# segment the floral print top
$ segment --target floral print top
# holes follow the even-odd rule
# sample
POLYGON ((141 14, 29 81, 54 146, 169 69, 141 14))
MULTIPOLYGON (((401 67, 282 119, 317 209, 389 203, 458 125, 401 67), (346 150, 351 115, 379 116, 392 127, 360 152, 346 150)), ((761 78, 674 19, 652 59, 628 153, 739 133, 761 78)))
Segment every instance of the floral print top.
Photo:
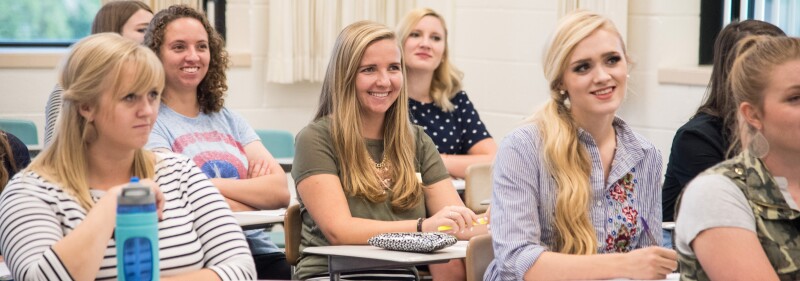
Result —
MULTIPOLYGON (((559 236, 555 224, 555 210, 557 191, 555 181, 545 166, 541 133, 536 125, 530 124, 515 130, 506 137, 500 146, 494 165, 491 221, 495 258, 488 268, 485 276, 485 280, 522 280, 525 273, 544 251, 557 251, 556 243, 559 236)), ((640 135, 633 132, 623 120, 616 118, 613 123, 617 139, 617 146, 607 180, 603 178, 604 174, 598 147, 589 133, 579 129, 577 137, 590 156, 592 169, 589 182, 591 190, 589 216, 596 233, 598 253, 628 252, 639 248, 661 245, 661 199, 662 159, 659 150, 640 135)))

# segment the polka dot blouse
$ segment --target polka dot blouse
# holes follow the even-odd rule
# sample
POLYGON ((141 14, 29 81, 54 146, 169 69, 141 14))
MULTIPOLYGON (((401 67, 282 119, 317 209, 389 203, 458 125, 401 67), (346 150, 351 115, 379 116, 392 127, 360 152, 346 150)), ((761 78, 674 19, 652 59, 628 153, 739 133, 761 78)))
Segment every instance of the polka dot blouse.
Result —
POLYGON ((491 137, 469 98, 465 92, 461 91, 454 96, 451 101, 454 105, 454 110, 450 112, 446 112, 432 103, 423 103, 409 98, 409 106, 411 121, 415 124, 423 127, 425 131, 433 140, 439 152, 445 154, 468 154, 469 149, 475 144, 484 139, 491 137))

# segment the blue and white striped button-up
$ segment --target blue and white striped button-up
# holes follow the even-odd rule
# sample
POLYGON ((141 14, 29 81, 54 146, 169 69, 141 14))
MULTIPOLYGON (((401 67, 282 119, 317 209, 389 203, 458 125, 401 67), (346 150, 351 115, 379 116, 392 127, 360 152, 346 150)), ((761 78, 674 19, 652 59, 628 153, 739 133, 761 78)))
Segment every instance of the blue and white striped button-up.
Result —
MULTIPOLYGON (((536 125, 529 124, 515 130, 503 140, 494 165, 491 228, 495 258, 485 273, 485 280, 522 280, 525 273, 544 251, 554 251, 558 234, 555 224, 555 209, 557 193, 556 183, 546 167, 541 133, 536 125)), ((625 252, 639 248, 661 244, 661 182, 662 158, 658 149, 638 134, 634 133, 626 123, 616 117, 613 123, 617 138, 617 146, 607 184, 604 179, 599 150, 590 134, 582 129, 578 131, 579 140, 589 154, 592 162, 590 215, 598 241, 598 253, 625 252), (645 224, 653 227, 646 231, 645 224)))

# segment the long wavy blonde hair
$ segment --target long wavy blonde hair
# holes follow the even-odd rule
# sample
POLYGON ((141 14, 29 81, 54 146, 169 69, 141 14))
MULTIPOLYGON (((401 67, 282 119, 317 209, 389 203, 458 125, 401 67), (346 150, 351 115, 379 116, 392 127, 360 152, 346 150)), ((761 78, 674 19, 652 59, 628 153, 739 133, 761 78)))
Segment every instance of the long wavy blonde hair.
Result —
MULTIPOLYGON (((395 35, 387 26, 369 21, 359 21, 344 28, 337 38, 331 56, 321 92, 319 108, 314 120, 330 116, 331 132, 335 153, 340 162, 342 186, 347 194, 353 196, 362 196, 373 202, 383 202, 388 198, 371 163, 362 132, 362 116, 355 86, 357 71, 365 51, 372 43, 382 40, 397 40, 395 35)), ((422 202, 422 184, 417 181, 414 164, 416 147, 414 133, 409 120, 406 87, 404 81, 397 101, 388 109, 384 123, 384 153, 392 166, 393 197, 391 204, 395 210, 409 210, 422 202)), ((403 77, 406 69, 402 67, 403 77)))
MULTIPOLYGON (((550 98, 546 105, 530 119, 536 122, 542 133, 543 139, 545 165, 556 182, 558 194, 556 200, 555 222, 558 233, 557 250, 562 253, 571 254, 596 254, 598 242, 595 231, 589 216, 591 192, 590 182, 591 168, 591 161, 587 151, 581 144, 578 138, 578 127, 566 103, 568 97, 559 93, 563 86, 564 73, 568 70, 569 60, 577 44, 598 29, 608 30, 618 35, 621 41, 618 31, 610 20, 596 13, 587 11, 575 11, 562 18, 549 42, 543 61, 544 74, 549 82, 550 98)), ((623 51, 628 57, 622 42, 623 51)))
MULTIPOLYGON (((33 160, 28 169, 61 186, 63 190, 74 196, 85 210, 89 211, 93 205, 87 178, 88 172, 87 145, 97 139, 97 132, 95 126, 80 114, 79 109, 84 106, 97 109, 102 94, 105 89, 112 89, 114 100, 129 92, 147 92, 155 89, 160 94, 164 87, 164 70, 157 56, 146 47, 115 33, 100 33, 88 37, 76 43, 67 57, 62 70, 59 84, 64 88, 63 97, 64 101, 53 142, 33 160), (137 77, 129 88, 123 88, 121 76, 126 73, 124 69, 134 69, 132 77, 137 77)), ((138 149, 135 153, 131 174, 143 178, 152 178, 154 174, 154 155, 142 149, 138 149)))
POLYGON ((442 16, 429 8, 419 8, 410 11, 402 21, 398 24, 397 33, 401 39, 398 43, 402 50, 405 42, 412 31, 423 17, 427 16, 431 16, 436 18, 440 21, 445 32, 444 37, 445 46, 441 62, 434 72, 430 87, 430 94, 434 104, 446 112, 454 111, 454 106, 450 100, 461 90, 461 85, 464 74, 452 64, 449 58, 449 44, 447 40, 447 30, 445 22, 442 16))

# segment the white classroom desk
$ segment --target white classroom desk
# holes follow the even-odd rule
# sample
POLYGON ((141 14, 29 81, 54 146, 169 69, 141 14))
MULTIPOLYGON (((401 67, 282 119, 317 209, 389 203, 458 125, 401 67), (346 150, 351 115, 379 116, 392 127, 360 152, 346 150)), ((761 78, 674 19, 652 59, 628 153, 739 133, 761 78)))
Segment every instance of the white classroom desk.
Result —
POLYGON ((465 187, 466 184, 464 179, 457 179, 453 178, 452 181, 452 183, 456 190, 460 193, 461 193, 464 191, 465 187))
POLYGON ((262 229, 270 224, 279 223, 283 223, 285 214, 285 209, 280 209, 278 210, 247 211, 243 212, 234 212, 233 214, 238 223, 242 228, 244 230, 258 229, 262 229))
POLYGON ((374 269, 399 268, 425 264, 444 263, 452 259, 466 258, 466 248, 469 241, 458 241, 455 245, 430 253, 419 253, 388 250, 369 245, 351 245, 331 246, 309 247, 304 249, 303 253, 307 254, 324 255, 328 256, 330 280, 339 280, 340 274, 347 272, 374 269))
MULTIPOLYGON (((408 267, 416 265, 443 263, 447 262, 452 259, 456 259, 465 258, 468 241, 458 241, 455 245, 432 253, 419 253, 396 251, 388 250, 368 245, 353 245, 331 246, 311 247, 304 249, 304 254, 309 254, 324 255, 328 256, 330 280, 340 280, 340 274, 352 271, 408 267)), ((672 273, 661 281, 679 280, 679 273, 672 273)), ((630 280, 628 279, 613 279, 616 280, 630 280)))
POLYGON ((289 157, 285 158, 276 158, 276 160, 280 165, 284 171, 286 173, 290 173, 292 169, 293 159, 292 157, 289 157))

